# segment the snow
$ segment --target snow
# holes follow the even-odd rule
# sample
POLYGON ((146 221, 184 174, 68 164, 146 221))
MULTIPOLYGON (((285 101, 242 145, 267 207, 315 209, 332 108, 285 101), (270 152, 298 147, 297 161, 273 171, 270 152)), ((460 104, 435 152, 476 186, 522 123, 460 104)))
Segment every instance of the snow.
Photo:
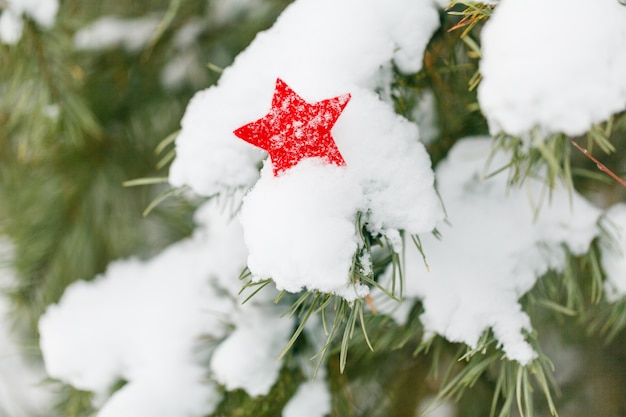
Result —
MULTIPOLYGON (((540 180, 527 180, 523 188, 508 188, 506 171, 488 179, 484 179, 486 161, 490 151, 490 138, 469 138, 458 142, 452 149, 447 159, 441 162, 437 170, 438 188, 446 207, 449 223, 441 223, 438 228, 442 235, 441 241, 429 234, 419 235, 430 271, 426 270, 423 260, 416 248, 406 248, 404 297, 421 299, 425 311, 420 318, 427 334, 438 334, 453 342, 461 342, 475 348, 481 335, 488 329, 492 329, 504 352, 509 359, 525 364, 535 358, 536 354, 524 338, 524 331, 531 331, 531 323, 518 301, 547 270, 563 271, 566 266, 566 248, 575 255, 585 254, 591 242, 599 233, 597 223, 600 212, 575 192, 559 188, 553 189, 551 198, 539 199, 543 184, 540 180), (540 208, 536 219, 531 197, 540 208)), ((498 154, 490 165, 492 171, 506 165, 508 155, 498 154)), ((406 320, 406 308, 400 308, 395 316, 401 323, 406 320)))
POLYGON ((11 320, 12 314, 9 302, 4 293, 14 285, 15 279, 14 272, 6 265, 10 260, 12 249, 11 244, 4 238, 0 237, 0 416, 23 417, 29 417, 37 415, 45 415, 46 410, 50 410, 52 402, 52 393, 44 384, 45 374, 41 366, 32 358, 25 357, 26 348, 22 346, 13 332, 11 320))
POLYGON ((160 77, 162 85, 167 88, 173 90, 181 87, 190 82, 192 83, 203 79, 205 70, 199 61, 199 58, 196 52, 192 50, 178 52, 175 57, 164 66, 160 77))
POLYGON ((601 247, 602 251, 601 264, 607 278, 605 285, 606 296, 609 301, 614 302, 623 299, 626 294, 626 259, 624 255, 626 252, 626 204, 622 203, 618 203, 610 208, 606 213, 608 229, 614 231, 614 235, 606 237, 602 240, 603 245, 601 247))
POLYGON ((331 395, 327 384, 323 379, 319 378, 307 381, 300 385, 294 395, 285 406, 283 410, 282 417, 322 417, 331 414, 331 395))
POLYGON ((194 18, 187 22, 174 33, 173 38, 173 43, 177 49, 183 50, 192 47, 198 40, 204 30, 206 30, 206 24, 202 18, 194 18))
POLYGON ((241 139, 268 152, 270 161, 274 169, 274 175, 277 176, 296 165, 303 159, 321 157, 329 164, 344 166, 345 162, 339 151, 331 134, 331 130, 350 99, 350 95, 346 94, 313 103, 307 102, 282 80, 278 77, 269 112, 261 118, 238 128, 233 133, 241 139))
MULTIPOLYGON (((568 252, 583 255, 598 232, 599 211, 574 192, 556 188, 548 198, 540 182, 529 178, 522 188, 508 188, 506 173, 485 179, 490 138, 470 138, 459 141, 437 169, 438 190, 446 207, 447 221, 434 188, 435 177, 422 141, 437 136, 434 94, 426 92, 413 115, 427 133, 420 135, 417 125, 398 115, 379 91, 388 91, 392 65, 406 73, 418 72, 427 42, 440 23, 436 5, 447 1, 415 0, 297 0, 225 70, 218 85, 197 93, 188 106, 176 144, 176 157, 169 176, 172 186, 188 186, 202 197, 235 190, 247 190, 238 217, 232 217, 212 201, 200 208, 196 217, 199 225, 193 236, 173 245, 154 258, 119 260, 93 281, 72 283, 58 304, 50 306, 40 320, 41 347, 48 375, 80 389, 95 392, 100 417, 133 416, 137 417, 202 416, 212 413, 221 398, 219 389, 242 389, 252 396, 268 394, 283 364, 278 358, 295 325, 264 292, 241 306, 237 276, 246 264, 256 281, 271 278, 277 289, 295 293, 305 289, 337 294, 350 302, 369 293, 369 287, 349 281, 349 273, 361 243, 355 221, 361 215, 370 233, 388 238, 400 253, 400 231, 420 236, 429 268, 416 248, 406 247, 404 301, 392 314, 401 323, 406 322, 410 301, 421 300, 425 311, 420 317, 428 337, 434 334, 475 347, 485 331, 492 330, 507 358, 526 364, 537 356, 524 335, 533 328, 519 301, 548 270, 564 271, 568 252), (233 131, 267 113, 277 76, 287 81, 309 104, 348 93, 351 98, 331 132, 346 164, 331 164, 318 157, 306 158, 278 175, 265 153, 235 137, 233 131), (442 240, 430 233, 436 225, 442 240)), ((620 53, 626 45, 626 10, 613 0, 597 0, 592 7, 580 0, 511 0, 491 1, 481 3, 499 5, 482 33, 483 56, 479 101, 492 131, 527 137, 530 132, 580 134, 626 107, 626 54, 620 53)), ((45 403, 46 394, 31 386, 40 376, 13 353, 19 348, 6 332, 6 306, 0 298, 0 412, 21 417, 45 403)), ((157 17, 127 20, 107 15, 80 30, 73 39, 76 49, 97 50, 122 47, 133 53, 146 46, 160 21, 157 17)), ((242 12, 263 3, 257 0, 211 1, 211 18, 182 28, 174 38, 181 62, 164 70, 163 83, 173 87, 189 76, 198 56, 185 54, 207 22, 228 23, 242 12)), ((54 24, 58 1, 30 0, 10 3, 0 17, 0 39, 7 44, 20 41, 24 13, 46 28, 54 24)), ((316 417, 330 413, 331 397, 324 376, 304 381, 283 411, 283 417, 316 417)), ((626 293, 626 239, 619 237, 615 248, 605 244, 602 258, 609 300, 620 300, 626 293)), ((626 228, 626 203, 613 207, 606 216, 621 229, 626 228)), ((306 328, 311 340, 324 335, 314 317, 306 328)), ((457 409, 448 403, 429 415, 451 416, 457 409)), ((508 164, 507 155, 498 154, 489 165, 494 170, 508 164)), ((371 256, 366 253, 360 259, 371 272, 371 256)), ((378 308, 387 312, 390 299, 378 308)), ((58 108, 45 109, 54 118, 58 108)))
MULTIPOLYGON (((200 195, 212 195, 226 188, 251 187, 258 178, 257 164, 265 156, 261 151, 237 139, 232 132, 244 124, 259 118, 267 112, 276 78, 280 77, 310 103, 349 92, 354 95, 361 91, 374 89, 382 71, 388 70, 392 59, 406 71, 419 71, 425 46, 439 23, 438 13, 429 0, 395 0, 388 2, 347 0, 339 3, 331 0, 299 0, 286 9, 272 28, 259 34, 249 47, 237 57, 232 66, 226 68, 217 86, 198 92, 188 106, 176 144, 177 156, 170 169, 170 182, 175 186, 189 185, 200 195)), ((356 121, 376 119, 373 113, 359 115, 356 121)), ((338 145, 343 152, 343 136, 332 131, 338 145)))
POLYGON ((159 18, 152 16, 144 17, 133 19, 124 19, 113 16, 104 16, 92 22, 78 31, 74 36, 74 46, 80 50, 104 50, 122 47, 129 52, 136 52, 142 49, 149 41, 154 33, 160 22, 159 18))
POLYGON ((105 274, 90 282, 77 282, 67 288, 59 304, 49 307, 40 320, 41 347, 48 374, 77 388, 94 392, 102 404, 98 417, 110 417, 124 415, 162 417, 174 415, 201 416, 211 413, 220 397, 216 385, 221 382, 232 388, 241 387, 255 394, 265 394, 277 376, 276 345, 284 346, 288 340, 291 321, 286 319, 270 328, 244 326, 240 323, 252 323, 254 316, 261 322, 276 322, 277 312, 265 306, 270 301, 261 296, 243 306, 236 296, 241 284, 238 280, 246 255, 240 225, 211 201, 199 210, 196 217, 200 225, 192 237, 171 246, 155 258, 145 261, 130 259, 112 263, 105 274), (234 361, 220 353, 219 343, 224 340, 228 350, 252 352, 256 367, 244 366, 250 362, 234 361), (215 382, 209 381, 209 370, 204 364, 213 351, 208 342, 201 343, 201 338, 215 340, 217 349, 210 365, 216 375, 215 382), (109 397, 110 388, 121 379, 128 382, 109 397), (238 318, 245 311, 246 319, 238 318))
POLYGON ((268 4, 265 0, 212 0, 209 4, 209 16, 212 23, 218 25, 225 25, 230 23, 248 13, 254 16, 261 14, 267 8, 268 4))
POLYGON ((197 93, 188 106, 176 144, 177 155, 170 170, 170 183, 175 186, 189 185, 199 195, 210 195, 231 188, 253 188, 243 202, 241 220, 249 253, 248 265, 256 281, 272 277, 278 289, 296 292, 304 288, 337 294, 349 300, 365 295, 368 288, 349 282, 348 273, 358 244, 354 223, 358 213, 364 213, 371 233, 396 238, 400 229, 413 233, 430 231, 443 214, 433 186, 434 180, 429 157, 420 141, 417 126, 400 116, 373 91, 389 69, 392 61, 405 72, 419 71, 424 49, 439 21, 435 5, 429 1, 396 0, 389 2, 347 0, 343 2, 299 0, 286 9, 271 29, 260 34, 223 74, 217 86, 197 93), (330 132, 346 163, 345 168, 319 164, 319 158, 306 159, 276 178, 272 175, 271 160, 266 162, 259 181, 258 165, 266 154, 234 136, 233 131, 264 116, 271 106, 276 78, 281 78, 309 104, 350 93, 351 98, 330 132))
POLYGON ((23 26, 22 15, 27 15, 40 25, 49 29, 54 25, 59 6, 58 0, 7 0, 2 3, 3 9, 0 16, 0 41, 7 44, 16 44, 21 38, 23 26))
POLYGON ((420 411, 417 415, 424 417, 452 417, 458 415, 458 405, 451 401, 437 402, 437 399, 433 397, 426 397, 422 402, 423 405, 420 407, 420 411))
POLYGON ((249 249, 248 266, 257 279, 272 278, 279 290, 298 292, 304 287, 342 295, 348 300, 364 295, 365 288, 349 286, 348 275, 357 243, 354 221, 355 210, 362 197, 359 188, 353 187, 342 168, 328 165, 315 159, 307 159, 278 177, 273 176, 271 165, 267 164, 263 170, 262 177, 253 190, 245 197, 241 217, 246 243, 249 249))
POLYGON ((26 14, 34 19, 39 24, 47 28, 51 28, 54 24, 57 12, 58 12, 59 4, 58 0, 8 0, 8 9, 13 10, 17 12, 26 14))
POLYGON ((203 82, 206 78, 206 66, 199 53, 199 48, 196 47, 200 35, 206 30, 208 25, 204 18, 193 18, 185 24, 174 33, 172 41, 175 55, 166 63, 161 72, 161 82, 163 86, 169 89, 176 89, 181 87, 188 83, 192 85, 203 85, 203 82))
POLYGON ((211 369, 216 380, 225 386, 226 390, 243 389, 251 396, 263 395, 267 394, 277 378, 282 362, 277 359, 291 336, 293 325, 292 321, 285 317, 281 317, 284 309, 273 305, 271 300, 264 300, 267 305, 265 309, 258 308, 253 311, 246 309, 238 318, 235 329, 216 349, 211 360, 211 369))
POLYGON ((434 142, 439 137, 440 131, 438 124, 438 119, 436 98, 434 92, 431 90, 426 90, 419 95, 415 95, 414 99, 416 104, 415 107, 411 113, 412 120, 418 125, 419 129, 421 142, 428 145, 434 142))
POLYGON ((256 279, 273 278, 278 288, 294 292, 304 288, 338 294, 349 300, 366 295, 366 288, 348 283, 348 274, 358 242, 354 223, 358 212, 367 213, 368 227, 372 233, 395 237, 399 228, 414 233, 430 231, 443 214, 433 187, 433 177, 428 156, 419 142, 406 140, 418 135, 416 126, 399 117, 372 93, 361 90, 355 94, 335 125, 333 137, 341 137, 346 145, 341 151, 346 163, 346 167, 338 167, 322 163, 317 159, 304 160, 293 168, 277 177, 272 176, 271 162, 267 162, 256 185, 244 199, 241 216, 247 246, 250 252, 248 265, 256 279), (363 114, 375 114, 378 116, 354 123, 363 114), (376 139, 385 137, 386 146, 382 147, 376 139))
POLYGON ((609 119, 611 115, 626 109, 626 9, 616 0, 553 0, 548 2, 541 0, 506 0, 499 3, 481 33, 482 55, 480 69, 483 79, 478 88, 479 104, 488 121, 491 134, 503 132, 523 138, 536 128, 542 136, 559 132, 574 136, 583 134, 596 124, 609 119))
POLYGON ((23 27, 23 22, 20 16, 10 9, 6 9, 0 16, 0 39, 3 43, 8 44, 14 44, 18 42, 21 38, 23 27))
POLYGON ((307 345, 299 354, 296 358, 299 362, 300 369, 307 379, 298 388, 296 392, 289 400, 283 409, 282 417, 322 417, 331 414, 331 397, 330 388, 328 384, 326 370, 325 366, 317 367, 318 361, 312 358, 321 351, 327 342, 324 326, 320 317, 315 314, 309 318, 304 328, 305 337, 307 341, 307 345))

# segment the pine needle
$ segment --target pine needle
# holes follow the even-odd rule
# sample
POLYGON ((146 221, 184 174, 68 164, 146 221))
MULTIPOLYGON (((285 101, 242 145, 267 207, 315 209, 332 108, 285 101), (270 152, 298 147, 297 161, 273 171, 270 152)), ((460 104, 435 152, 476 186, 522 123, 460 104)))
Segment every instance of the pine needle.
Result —
POLYGON ((177 130, 169 135, 158 144, 155 149, 155 154, 158 155, 160 154, 169 146, 175 141, 181 130, 177 130))
POLYGON ((140 178, 132 180, 125 181, 121 184, 125 187, 129 187, 149 185, 168 183, 168 177, 147 177, 145 178, 140 178))
POLYGON ((170 197, 181 194, 187 188, 184 187, 180 188, 172 188, 165 191, 155 198, 146 208, 142 213, 143 217, 147 217, 153 209, 157 207, 161 203, 170 197))

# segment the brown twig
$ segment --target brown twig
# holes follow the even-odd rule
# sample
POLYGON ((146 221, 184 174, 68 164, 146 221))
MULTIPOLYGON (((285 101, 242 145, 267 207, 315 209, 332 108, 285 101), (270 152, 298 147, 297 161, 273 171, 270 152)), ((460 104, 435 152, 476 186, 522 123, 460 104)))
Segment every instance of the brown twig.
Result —
POLYGON ((588 150, 582 147, 577 143, 573 140, 571 140, 571 143, 586 156, 595 163, 598 169, 606 173, 619 182, 622 186, 626 187, 626 181, 621 178, 603 164, 597 160, 594 156, 590 154, 588 150))
POLYGON ((365 296, 365 299, 367 303, 370 308, 371 312, 375 315, 377 314, 377 311, 372 297, 369 294, 365 296))

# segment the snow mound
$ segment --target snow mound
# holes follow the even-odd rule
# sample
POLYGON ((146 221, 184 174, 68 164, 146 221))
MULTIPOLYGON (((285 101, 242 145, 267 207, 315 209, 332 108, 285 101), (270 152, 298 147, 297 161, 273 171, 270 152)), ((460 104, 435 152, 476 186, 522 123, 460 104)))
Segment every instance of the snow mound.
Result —
MULTIPOLYGON (((442 235, 440 241, 428 233, 420 236, 430 270, 426 270, 423 260, 416 248, 407 248, 404 295, 409 298, 421 298, 424 308, 421 320, 427 333, 441 335, 453 342, 462 342, 474 348, 484 331, 492 329, 507 357, 525 365, 537 355, 525 340, 524 331, 531 330, 531 323, 518 301, 547 270, 563 271, 566 265, 566 249, 576 255, 585 254, 591 242, 600 233, 596 223, 601 213, 575 192, 570 195, 566 189, 553 189, 549 205, 546 197, 537 214, 528 196, 539 196, 544 184, 536 180, 528 180, 523 188, 507 188, 505 172, 484 180, 486 162, 490 151, 490 140, 486 138, 469 138, 458 142, 452 149, 447 159, 438 166, 437 173, 439 190, 446 207, 449 223, 443 223, 438 228, 442 235)), ((506 165, 507 155, 499 154, 490 165, 494 169, 506 165)), ((406 309, 399 309, 396 316, 400 322, 405 321, 406 309)))
POLYGON ((188 106, 176 144, 177 156, 171 167, 169 180, 173 186, 189 185, 197 194, 210 195, 227 188, 249 188, 259 179, 258 166, 265 154, 234 135, 233 131, 263 116, 269 110, 276 78, 282 78, 308 104, 349 93, 352 97, 332 129, 332 135, 346 163, 346 167, 321 166, 315 158, 305 161, 276 178, 265 168, 256 186, 244 200, 241 219, 249 254, 248 265, 255 279, 273 278, 278 288, 296 292, 304 288, 338 294, 349 300, 365 295, 368 288, 351 285, 348 274, 357 243, 354 223, 358 213, 367 213, 368 228, 373 233, 396 237, 400 228, 411 234, 430 231, 443 214, 433 186, 434 180, 429 157, 419 139, 417 126, 400 116, 373 91, 386 76, 392 62, 403 71, 418 72, 426 44, 439 23, 436 5, 430 1, 395 0, 388 2, 347 0, 342 2, 299 0, 286 9, 271 29, 260 34, 223 74, 218 85, 198 93, 188 106))
MULTIPOLYGON (((233 130, 264 115, 269 107, 276 78, 281 78, 310 103, 342 94, 375 89, 392 61, 404 71, 415 72, 420 69, 423 52, 430 37, 439 24, 438 12, 430 0, 395 0, 386 2, 354 0, 338 2, 330 0, 299 0, 288 7, 269 30, 258 34, 250 46, 238 56, 232 66, 226 68, 217 86, 198 92, 190 103, 181 124, 182 129, 176 141, 177 156, 170 169, 170 183, 175 186, 188 185, 200 195, 212 195, 226 188, 249 187, 258 179, 258 162, 264 158, 264 152, 234 137, 233 130)), ((343 155, 343 136, 333 130, 333 135, 343 155)), ((360 114, 358 120, 377 119, 377 113, 360 114)))
POLYGON ((124 415, 156 417, 178 415, 198 417, 211 413, 220 397, 215 384, 209 380, 209 369, 203 364, 214 351, 201 338, 221 341, 234 351, 254 353, 256 367, 250 367, 229 360, 222 362, 217 351, 210 367, 217 383, 226 384, 229 389, 244 388, 254 395, 267 393, 278 374, 279 367, 277 345, 285 346, 292 321, 287 320, 277 323, 278 313, 275 306, 265 307, 254 302, 267 303, 262 296, 243 306, 235 297, 241 284, 236 280, 242 269, 246 254, 240 226, 211 202, 198 210, 197 219, 201 224, 192 237, 171 246, 155 258, 145 261, 131 259, 112 263, 105 274, 90 282, 77 282, 68 287, 59 304, 49 307, 40 320, 41 346, 48 374, 77 388, 94 392, 103 404, 98 417, 110 417, 124 415), (261 330, 242 326, 244 310, 247 318, 254 317, 260 322, 271 321, 272 327, 263 327, 263 339, 258 335, 261 330), (110 389, 120 380, 127 382, 109 397, 110 389), (229 330, 231 325, 236 329, 232 335, 229 330))
POLYGON ((584 134, 594 124, 605 121, 612 115, 626 109, 626 8, 616 0, 598 0, 591 2, 587 0, 506 0, 499 3, 482 32, 482 57, 480 68, 483 78, 478 90, 479 103, 489 123, 491 134, 502 133, 523 137, 536 128, 543 135, 560 132, 573 136, 584 134))

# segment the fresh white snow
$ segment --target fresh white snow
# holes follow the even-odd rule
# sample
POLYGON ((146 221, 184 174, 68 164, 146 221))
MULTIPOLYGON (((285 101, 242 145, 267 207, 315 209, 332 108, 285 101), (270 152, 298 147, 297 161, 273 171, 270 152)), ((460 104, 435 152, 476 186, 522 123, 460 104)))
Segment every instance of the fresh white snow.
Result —
POLYGON ((102 404, 98 417, 111 417, 123 415, 165 417, 173 415, 200 416, 210 413, 219 399, 215 383, 225 384, 229 389, 244 388, 254 395, 267 393, 278 372, 278 353, 289 339, 291 322, 288 318, 279 321, 279 313, 269 299, 260 296, 243 306, 237 296, 241 284, 237 278, 243 268, 246 254, 240 226, 212 201, 202 207, 196 216, 200 225, 193 237, 175 244, 153 259, 146 261, 131 259, 112 263, 105 274, 90 282, 77 282, 68 287, 59 304, 50 306, 40 321, 41 346, 48 374, 77 388, 94 392, 102 404), (120 379, 128 382, 109 397, 109 390, 120 379), (250 360, 232 359, 233 352, 246 352, 250 360), (208 368, 203 363, 211 354, 212 379, 208 368), (271 328, 253 324, 265 323, 272 323, 271 328), (201 340, 214 340, 213 345, 201 340))
POLYGON ((293 321, 287 317, 281 317, 284 311, 284 306, 278 307, 274 305, 271 299, 255 296, 253 303, 264 303, 251 308, 246 304, 243 309, 239 311, 234 322, 236 328, 215 350, 211 359, 210 367, 216 381, 225 386, 227 390, 243 389, 251 396, 263 395, 267 394, 277 378, 282 362, 278 360, 280 353, 286 345, 292 333, 293 327, 293 321))
POLYGON ((31 417, 39 415, 43 416, 49 411, 52 404, 52 391, 44 381, 46 377, 44 370, 34 354, 29 356, 27 352, 35 352, 20 342, 13 330, 12 322, 13 312, 10 307, 10 303, 4 292, 8 290, 15 285, 15 273, 9 266, 12 256, 13 249, 11 243, 5 238, 0 236, 0 416, 15 417, 31 417))
POLYGON ((327 384, 324 379, 318 376, 317 378, 305 382, 299 386, 296 392, 283 409, 282 417, 322 417, 331 413, 331 395, 327 384))
POLYGON ((230 23, 241 17, 248 16, 257 16, 266 11, 269 5, 266 0, 213 0, 209 2, 208 16, 211 23, 215 25, 225 25, 230 23))
POLYGON ((626 8, 616 0, 502 0, 498 5, 484 27, 481 36, 482 58, 479 66, 483 79, 478 88, 479 104, 489 123, 491 134, 502 132, 524 138, 535 129, 541 136, 560 132, 575 136, 583 134, 595 124, 607 120, 613 114, 626 109, 626 8))
POLYGON ((2 3, 3 9, 0 9, 0 41, 6 44, 16 44, 21 38, 23 27, 22 15, 27 15, 40 25, 46 28, 50 28, 54 25, 59 6, 58 0, 6 0, 2 3))
POLYGON ((603 237, 601 264, 607 278, 605 285, 606 295, 609 301, 617 301, 623 299, 626 293, 626 204, 622 203, 618 203, 610 208, 606 214, 608 227, 613 233, 612 235, 603 237))
POLYGON ((348 277, 353 255, 357 247, 354 217, 356 209, 362 198, 360 191, 349 180, 343 168, 324 164, 312 159, 301 162, 293 168, 278 177, 274 177, 269 163, 264 169, 262 178, 244 200, 241 217, 246 243, 250 251, 248 266, 258 279, 272 278, 280 290, 284 289, 291 292, 298 292, 304 287, 342 295, 349 300, 366 294, 366 288, 348 286, 348 277))
MULTIPOLYGON (((289 6, 270 29, 259 34, 249 47, 237 57, 234 63, 224 71, 218 85, 197 93, 188 106, 176 144, 177 156, 171 167, 170 182, 175 186, 190 185, 197 194, 210 195, 221 191, 225 188, 251 187, 258 178, 257 164, 264 158, 264 153, 234 136, 233 130, 264 115, 268 111, 276 78, 281 78, 308 101, 313 102, 347 93, 353 93, 351 105, 368 95, 358 94, 378 87, 382 72, 389 71, 389 64, 393 61, 405 71, 418 71, 426 44, 439 24, 438 12, 429 0, 410 1, 396 0, 386 2, 347 0, 340 2, 329 0, 299 0, 289 6)), ((356 121, 366 121, 377 118, 372 113, 358 114, 356 121)), ((342 152, 344 147, 342 135, 333 130, 334 137, 342 152)), ((402 139, 416 141, 416 137, 402 139)))
POLYGON ((419 415, 423 417, 455 417, 458 413, 458 404, 450 400, 443 402, 439 403, 436 398, 432 397, 426 397, 422 402, 422 406, 419 415))
MULTIPOLYGON (((276 359, 292 333, 294 322, 272 303, 273 291, 263 291, 242 307, 237 277, 246 264, 256 280, 271 278, 277 289, 294 293, 306 288, 339 295, 350 301, 366 295, 371 289, 348 281, 350 267, 360 242, 354 222, 361 213, 369 231, 399 244, 400 230, 420 236, 430 270, 415 247, 406 247, 404 301, 392 314, 403 324, 411 301, 420 299, 425 309, 420 318, 427 332, 475 347, 483 333, 491 328, 507 358, 526 364, 537 356, 524 337, 533 327, 518 301, 549 270, 563 271, 567 252, 582 255, 599 232, 597 225, 600 212, 577 194, 556 188, 548 198, 542 182, 529 178, 521 188, 506 187, 506 172, 487 179, 484 174, 508 164, 508 155, 497 155, 486 169, 490 138, 471 138, 460 141, 437 169, 437 185, 448 216, 446 220, 434 187, 435 177, 416 125, 395 113, 384 92, 388 91, 392 64, 407 73, 419 71, 427 42, 440 23, 436 6, 431 0, 297 0, 226 69, 217 85, 196 93, 185 113, 169 178, 173 186, 186 186, 202 197, 237 190, 246 194, 235 218, 209 202, 198 211, 196 233, 150 260, 131 259, 114 262, 103 275, 90 282, 78 282, 70 286, 59 303, 49 308, 40 321, 41 346, 48 374, 75 387, 96 392, 100 417, 131 415, 137 417, 202 416, 210 413, 221 398, 217 387, 246 390, 252 396, 268 393, 283 363, 276 359), (352 97, 331 132, 347 165, 329 165, 316 158, 306 159, 277 177, 265 153, 234 136, 234 130, 267 114, 277 77, 282 78, 309 103, 349 93, 352 97), (111 395, 110 389, 122 379, 127 383, 111 395), (429 234, 436 225, 442 235, 441 241, 429 234)), ((492 132, 526 136, 531 132, 580 134, 626 106, 626 35, 626 9, 614 0, 576 1, 502 0, 483 32, 482 80, 478 97, 492 132)), ((106 16, 77 32, 74 45, 80 49, 123 47, 135 52, 148 42, 159 20, 153 17, 130 21, 106 16)), ((319 417, 330 410, 330 393, 322 375, 305 382, 286 406, 283 416, 319 417)), ((618 247, 603 252, 602 264, 608 276, 607 291, 613 301, 626 294, 625 239, 618 247)), ((22 12, 9 8, 0 17, 0 39, 19 39, 22 12)), ((242 0, 235 2, 212 2, 215 22, 225 22, 256 1, 242 0)), ((426 95, 414 118, 429 127, 428 139, 437 135, 431 98, 426 95)), ((206 22, 194 22, 175 41, 183 54, 206 22)), ((174 87, 184 76, 185 65, 163 72, 163 82, 174 87)), ((613 207, 607 217, 626 229, 626 205, 613 207)), ((305 328, 309 339, 324 335, 321 328, 305 328)), ((375 303, 380 311, 388 311, 391 299, 375 303)), ((443 407, 432 415, 449 415, 454 409, 443 407)))
POLYGON ((113 16, 104 16, 92 22, 88 25, 80 29, 74 36, 74 46, 80 50, 104 50, 118 47, 122 47, 129 52, 137 52, 147 44, 155 32, 159 24, 161 19, 154 16, 150 16, 133 19, 124 19, 113 16))
POLYGON ((304 288, 338 294, 349 300, 365 295, 367 288, 349 282, 349 269, 358 243, 354 223, 359 212, 366 213, 369 231, 396 239, 399 228, 413 234, 430 231, 443 214, 433 186, 434 180, 429 158, 419 139, 418 127, 399 115, 373 91, 385 77, 392 60, 403 72, 419 71, 424 48, 439 23, 435 5, 429 1, 396 0, 388 2, 346 0, 342 2, 299 0, 286 9, 272 28, 260 34, 223 74, 218 85, 198 93, 188 106, 176 144, 177 156, 170 169, 170 182, 175 186, 189 185, 197 194, 210 195, 228 188, 254 187, 244 200, 241 219, 249 252, 248 265, 256 280, 272 277, 278 288, 294 292, 304 288), (352 98, 332 129, 332 135, 346 162, 346 167, 324 166, 313 160, 304 161, 278 178, 273 177, 268 160, 259 180, 258 165, 265 153, 235 137, 234 130, 261 117, 269 110, 276 78, 281 78, 309 103, 350 93, 352 98))
MULTIPOLYGON (((566 248, 576 255, 586 253, 591 241, 600 233, 596 224, 601 212, 573 191, 571 195, 563 188, 554 189, 550 198, 539 199, 543 185, 541 180, 528 179, 522 188, 508 188, 506 171, 487 179, 484 175, 507 164, 509 155, 498 154, 487 168, 486 164, 490 150, 490 138, 468 138, 457 143, 437 169, 438 188, 445 205, 448 216, 447 222, 437 226, 442 236, 440 240, 426 233, 420 236, 430 271, 426 269, 423 259, 415 247, 406 248, 404 297, 421 299, 425 310, 420 318, 427 334, 440 334, 450 341, 459 342, 475 347, 481 335, 488 329, 492 329, 507 357, 525 365, 537 355, 525 340, 524 332, 532 328, 527 314, 522 310, 518 300, 533 287, 537 279, 550 270, 562 272, 566 265, 566 248)), ((401 323, 406 320, 406 308, 400 308, 395 316, 401 323)))
POLYGON ((8 44, 14 44, 18 42, 21 38, 23 27, 23 22, 21 18, 17 13, 10 9, 6 9, 0 16, 0 39, 3 43, 8 44))

